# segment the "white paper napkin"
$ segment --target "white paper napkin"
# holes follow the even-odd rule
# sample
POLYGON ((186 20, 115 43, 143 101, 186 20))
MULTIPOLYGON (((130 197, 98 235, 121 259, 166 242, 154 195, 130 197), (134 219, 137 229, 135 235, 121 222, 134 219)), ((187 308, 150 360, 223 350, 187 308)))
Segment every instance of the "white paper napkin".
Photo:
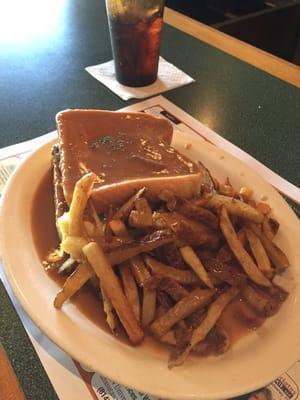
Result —
POLYGON ((169 90, 178 87, 194 82, 195 80, 178 68, 161 57, 160 57, 159 61, 158 76, 157 80, 151 85, 136 88, 126 86, 121 84, 116 80, 113 60, 98 65, 86 67, 85 70, 95 78, 124 100, 128 100, 132 98, 136 98, 140 99, 152 96, 169 90))

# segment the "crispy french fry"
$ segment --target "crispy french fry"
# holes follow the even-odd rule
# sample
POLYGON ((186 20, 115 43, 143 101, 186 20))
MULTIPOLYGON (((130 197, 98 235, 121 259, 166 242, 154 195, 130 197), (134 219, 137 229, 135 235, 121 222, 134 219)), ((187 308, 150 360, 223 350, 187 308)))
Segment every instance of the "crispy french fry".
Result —
POLYGON ((265 236, 272 242, 278 230, 279 226, 279 225, 278 221, 273 218, 269 218, 265 217, 262 222, 262 229, 265 236))
POLYGON ((245 186, 240 189, 239 194, 241 196, 244 201, 248 203, 252 197, 253 193, 253 190, 250 188, 245 186))
POLYGON ((266 237, 258 226, 254 224, 249 225, 253 231, 260 239, 272 263, 275 267, 278 272, 282 271, 289 267, 289 261, 287 257, 283 251, 273 242, 266 237))
POLYGON ((239 289, 235 287, 232 287, 220 295, 209 307, 206 316, 199 326, 192 332, 190 339, 185 342, 182 346, 177 347, 170 357, 168 366, 171 368, 175 366, 181 365, 186 359, 189 354, 195 345, 203 340, 209 332, 214 326, 220 317, 222 313, 226 307, 236 296, 239 292, 239 289))
POLYGON ((200 308, 206 306, 214 294, 214 290, 204 289, 200 289, 198 288, 193 290, 190 294, 182 299, 178 302, 163 315, 157 319, 152 323, 150 328, 152 333, 156 336, 161 337, 171 329, 173 325, 182 320, 200 308))
POLYGON ((138 291, 136 283, 129 266, 127 263, 124 263, 119 266, 120 275, 122 280, 124 292, 131 306, 137 321, 140 321, 140 303, 138 291))
POLYGON ((78 265, 76 269, 66 280, 61 290, 57 294, 54 300, 54 307, 60 309, 66 300, 72 297, 94 274, 93 271, 86 262, 85 262, 78 265))
POLYGON ((217 194, 215 194, 209 198, 207 202, 203 206, 206 208, 220 209, 221 207, 225 205, 229 213, 230 214, 249 220, 256 223, 260 223, 263 219, 263 215, 256 210, 256 209, 252 207, 248 204, 234 198, 217 194))
POLYGON ((113 312, 113 308, 112 304, 110 300, 106 295, 100 283, 100 287, 103 303, 103 309, 106 315, 106 321, 112 332, 114 333, 116 329, 117 323, 116 325, 116 320, 115 316, 113 312))
POLYGON ((137 199, 136 199, 134 203, 135 207, 137 211, 142 213, 145 215, 152 215, 152 210, 146 198, 142 197, 141 197, 137 199))
POLYGON ((97 179, 97 176, 93 173, 89 173, 85 175, 76 183, 73 194, 69 212, 69 236, 81 236, 83 233, 83 229, 82 225, 83 215, 85 209, 92 190, 93 186, 97 179))
POLYGON ((147 279, 143 286, 149 289, 158 289, 163 291, 167 293, 173 300, 178 301, 185 297, 189 294, 189 292, 175 280, 171 278, 167 277, 154 276, 148 279, 147 279))
MULTIPOLYGON (((234 256, 227 243, 221 247, 218 252, 217 257, 221 262, 227 262, 231 261, 234 257, 234 256)), ((237 236, 243 247, 245 246, 247 242, 247 238, 245 230, 242 228, 237 232, 237 236)))
POLYGON ((197 328, 204 319, 206 315, 206 309, 204 308, 200 308, 194 312, 189 316, 185 319, 185 321, 188 327, 193 329, 197 328))
POLYGON ((271 282, 265 277, 255 264, 253 260, 241 244, 229 218, 226 206, 222 206, 220 216, 220 227, 227 242, 233 253, 240 263, 245 272, 251 280, 260 285, 268 287, 271 286, 271 282))
POLYGON ((213 288, 213 285, 201 261, 194 251, 190 246, 180 247, 180 252, 184 260, 192 269, 204 284, 210 288, 213 288))
POLYGON ((170 243, 173 239, 172 233, 169 231, 155 231, 155 232, 143 238, 137 242, 129 243, 122 246, 110 253, 107 253, 107 256, 111 264, 114 265, 119 264, 127 260, 140 254, 145 252, 149 252, 167 243, 170 243))
POLYGON ((175 235, 182 243, 193 246, 197 246, 205 244, 210 246, 214 248, 218 245, 219 239, 215 231, 210 228, 206 225, 202 223, 198 222, 179 213, 175 212, 153 212, 153 225, 159 229, 172 229, 175 235))
POLYGON ((147 266, 149 267, 153 274, 157 275, 171 278, 182 284, 191 284, 199 282, 199 279, 195 273, 191 271, 187 270, 181 270, 164 264, 160 262, 149 256, 144 256, 144 260, 147 266))
POLYGON ((142 188, 139 190, 122 205, 116 212, 113 216, 113 219, 119 220, 120 219, 125 220, 129 215, 134 206, 136 200, 141 197, 144 193, 145 192, 145 188, 142 188))
POLYGON ((114 272, 112 267, 103 251, 96 242, 92 242, 83 247, 83 251, 89 262, 99 279, 107 297, 109 298, 117 314, 129 337, 130 341, 134 344, 138 344, 143 340, 144 334, 137 321, 126 297, 123 292, 118 279, 114 272))
POLYGON ((219 184, 218 192, 222 195, 234 197, 237 193, 235 189, 233 187, 228 177, 227 178, 224 184, 222 183, 219 184))
POLYGON ((176 211, 185 216, 189 218, 195 219, 197 221, 204 223, 208 226, 214 229, 218 229, 218 219, 216 215, 210 210, 200 206, 197 204, 197 200, 193 201, 183 201, 178 205, 176 207, 176 211))
POLYGON ((89 242, 83 237, 77 236, 67 236, 63 242, 61 244, 61 249, 66 253, 70 255, 73 260, 79 261, 83 260, 82 248, 89 242))
POLYGON ((142 311, 142 326, 147 326, 151 323, 154 318, 156 310, 156 290, 150 290, 146 288, 143 288, 143 292, 142 311))
POLYGON ((76 262, 70 257, 68 257, 61 265, 58 269, 58 273, 61 274, 61 273, 66 271, 70 269, 74 266, 76 262))
POLYGON ((267 275, 271 273, 272 273, 272 269, 270 261, 266 252, 258 236, 249 228, 245 228, 246 233, 252 253, 257 263, 258 268, 264 273, 267 275))
POLYGON ((126 226, 123 221, 119 219, 119 220, 114 219, 109 222, 109 226, 115 236, 122 237, 129 237, 129 234, 127 230, 126 226))
POLYGON ((130 226, 133 227, 142 229, 152 227, 153 225, 152 214, 146 214, 143 212, 135 210, 132 210, 129 216, 129 217, 128 221, 130 226))
POLYGON ((258 204, 257 202, 256 208, 261 214, 266 215, 270 214, 272 210, 271 211, 271 207, 268 204, 263 202, 259 202, 258 204))
POLYGON ((136 281, 141 288, 150 277, 150 274, 145 265, 142 259, 138 254, 137 256, 130 258, 129 261, 130 267, 136 281))

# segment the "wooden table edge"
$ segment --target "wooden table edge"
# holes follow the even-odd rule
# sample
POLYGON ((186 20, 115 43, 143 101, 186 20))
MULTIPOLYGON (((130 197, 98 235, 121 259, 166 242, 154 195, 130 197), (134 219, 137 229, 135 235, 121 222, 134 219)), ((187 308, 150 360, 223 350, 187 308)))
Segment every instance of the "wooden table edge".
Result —
POLYGON ((164 22, 194 37, 231 55, 268 73, 297 87, 300 87, 300 67, 242 41, 237 39, 193 19, 171 9, 166 6, 164 13, 164 22))
POLYGON ((1 373, 0 380, 0 399, 11 400, 25 400, 25 396, 11 364, 4 349, 0 343, 0 369, 1 373))

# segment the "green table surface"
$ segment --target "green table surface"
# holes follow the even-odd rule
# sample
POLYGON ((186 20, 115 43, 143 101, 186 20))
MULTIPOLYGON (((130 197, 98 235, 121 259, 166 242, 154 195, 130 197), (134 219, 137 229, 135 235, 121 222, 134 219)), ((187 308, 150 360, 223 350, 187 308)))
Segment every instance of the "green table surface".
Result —
MULTIPOLYGON (((84 71, 85 67, 112 59, 104 0, 60 0, 61 12, 56 17, 54 12, 44 13, 44 23, 38 14, 41 10, 32 13, 31 20, 24 20, 19 28, 19 34, 24 27, 24 34, 20 35, 18 40, 9 33, 13 25, 3 34, 4 27, 0 28, 0 147, 36 137, 55 129, 55 113, 66 108, 92 108, 117 109, 134 102, 124 102, 84 71)), ((296 185, 300 187, 300 90, 271 76, 165 24, 161 55, 192 76, 197 81, 190 85, 165 93, 165 97, 296 185)), ((41 400, 56 399, 55 394, 8 298, 4 288, 0 284, 0 339, 8 353, 28 399, 41 400)))

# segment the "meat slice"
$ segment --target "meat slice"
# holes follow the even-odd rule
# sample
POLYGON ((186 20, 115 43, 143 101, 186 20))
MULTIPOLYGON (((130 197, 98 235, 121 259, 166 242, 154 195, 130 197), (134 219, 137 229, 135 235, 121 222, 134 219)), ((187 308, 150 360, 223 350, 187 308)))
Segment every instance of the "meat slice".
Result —
POLYGON ((172 191, 182 198, 189 198, 199 193, 201 188, 203 169, 170 146, 173 131, 172 126, 168 121, 142 113, 120 113, 97 110, 66 110, 58 114, 56 118, 59 137, 60 159, 60 167, 62 179, 62 185, 66 202, 70 204, 75 183, 82 175, 88 172, 94 172, 99 176, 101 181, 94 186, 92 196, 96 209, 101 212, 111 204, 116 206, 120 205, 136 191, 142 187, 146 187, 150 194, 157 194, 164 189, 172 191))

